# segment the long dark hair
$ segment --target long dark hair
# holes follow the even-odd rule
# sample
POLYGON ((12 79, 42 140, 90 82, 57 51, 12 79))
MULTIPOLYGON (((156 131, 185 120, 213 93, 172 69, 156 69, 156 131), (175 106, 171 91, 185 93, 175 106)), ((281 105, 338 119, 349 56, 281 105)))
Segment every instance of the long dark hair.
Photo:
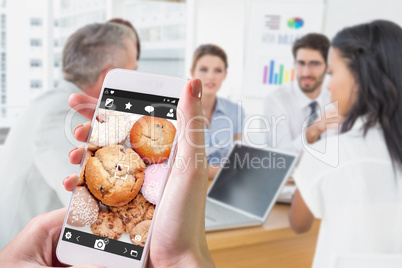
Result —
POLYGON ((350 110, 342 127, 342 133, 350 130, 358 117, 364 116, 366 120, 363 127, 365 136, 368 130, 378 122, 381 126, 390 157, 397 166, 402 167, 402 28, 396 24, 385 20, 377 20, 370 23, 363 24, 352 27, 346 28, 336 34, 331 45, 340 51, 342 57, 346 59, 348 66, 355 78, 358 88, 357 98, 350 110))

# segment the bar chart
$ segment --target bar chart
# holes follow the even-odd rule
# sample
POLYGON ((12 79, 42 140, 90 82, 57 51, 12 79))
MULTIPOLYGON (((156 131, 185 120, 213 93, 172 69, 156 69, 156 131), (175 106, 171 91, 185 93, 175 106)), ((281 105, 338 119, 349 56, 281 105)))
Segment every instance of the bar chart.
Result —
POLYGON ((285 84, 289 82, 293 82, 295 79, 295 72, 294 68, 289 65, 290 64, 279 63, 274 60, 270 60, 266 63, 268 64, 263 64, 263 70, 262 83, 268 85, 280 85, 285 84))

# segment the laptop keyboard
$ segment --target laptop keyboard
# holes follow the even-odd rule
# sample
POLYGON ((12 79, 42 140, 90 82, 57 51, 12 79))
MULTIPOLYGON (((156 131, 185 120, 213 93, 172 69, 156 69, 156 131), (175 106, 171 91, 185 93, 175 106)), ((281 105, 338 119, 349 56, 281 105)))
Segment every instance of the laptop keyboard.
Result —
POLYGON ((206 205, 206 222, 215 223, 213 222, 226 223, 237 223, 246 222, 250 221, 250 217, 247 216, 236 212, 214 203, 207 200, 206 205))

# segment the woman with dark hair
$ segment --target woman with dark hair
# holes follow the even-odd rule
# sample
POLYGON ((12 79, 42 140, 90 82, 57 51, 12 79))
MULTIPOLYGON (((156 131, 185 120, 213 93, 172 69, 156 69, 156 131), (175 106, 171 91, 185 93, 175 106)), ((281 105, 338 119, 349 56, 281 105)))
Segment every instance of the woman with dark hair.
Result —
POLYGON ((217 96, 217 93, 226 77, 228 65, 227 58, 225 51, 218 46, 211 44, 205 44, 198 47, 194 52, 192 65, 190 71, 193 78, 201 79, 203 87, 202 100, 202 105, 205 118, 205 143, 207 155, 207 159, 209 164, 209 179, 213 179, 219 170, 221 159, 227 155, 235 140, 241 140, 242 130, 244 118, 244 110, 236 104, 226 99, 217 96))
POLYGON ((389 21, 378 20, 372 22, 343 29, 333 39, 328 58, 328 71, 331 77, 328 86, 333 101, 338 101, 339 115, 345 117, 339 137, 328 137, 327 147, 339 140, 337 155, 330 156, 340 161, 335 167, 326 164, 324 158, 320 159, 308 153, 304 154, 294 176, 298 189, 294 196, 289 217, 294 232, 300 233, 308 231, 312 225, 314 217, 322 219, 314 263, 314 267, 328 267, 332 259, 340 255, 359 254, 402 254, 402 104, 402 28, 389 21))

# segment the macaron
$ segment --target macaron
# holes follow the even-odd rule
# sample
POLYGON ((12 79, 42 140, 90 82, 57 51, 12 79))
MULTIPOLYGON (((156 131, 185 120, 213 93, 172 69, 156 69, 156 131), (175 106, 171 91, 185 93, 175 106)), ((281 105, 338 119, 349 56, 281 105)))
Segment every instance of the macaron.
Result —
POLYGON ((143 195, 146 200, 153 204, 156 204, 158 200, 158 197, 164 177, 165 176, 168 169, 168 166, 166 162, 162 163, 156 164, 152 164, 147 167, 144 172, 144 182, 142 186, 141 191, 143 195))

